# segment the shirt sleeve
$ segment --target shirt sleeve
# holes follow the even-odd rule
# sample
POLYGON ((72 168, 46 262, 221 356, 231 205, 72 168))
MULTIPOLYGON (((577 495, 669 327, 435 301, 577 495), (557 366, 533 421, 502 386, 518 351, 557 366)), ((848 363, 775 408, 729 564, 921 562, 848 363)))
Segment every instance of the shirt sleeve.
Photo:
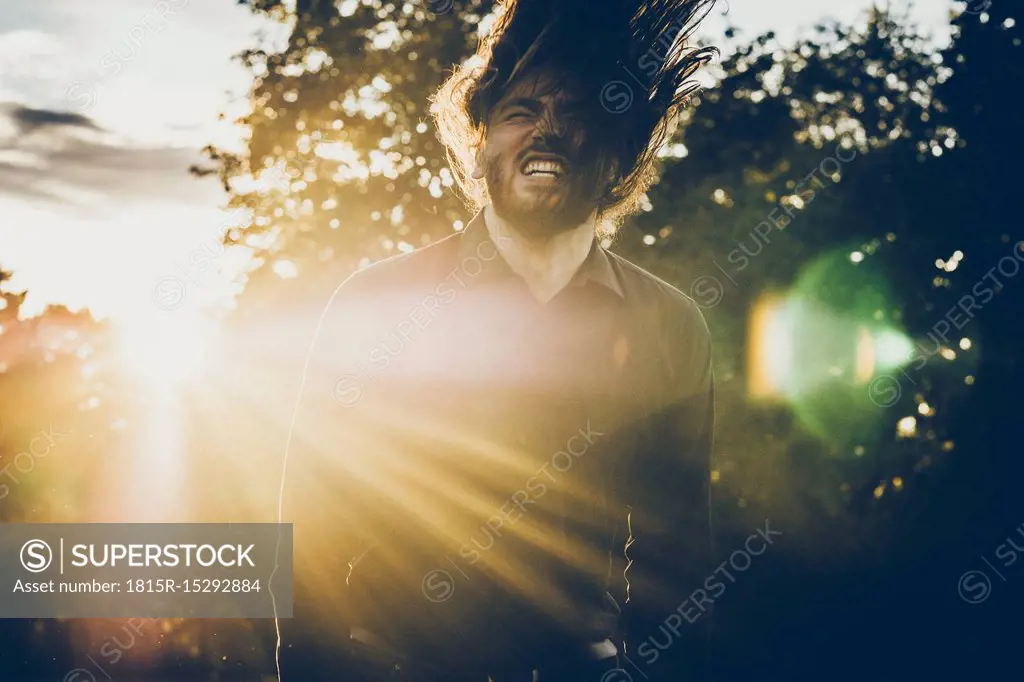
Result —
POLYGON ((293 524, 294 552, 294 617, 287 625, 292 659, 312 660, 348 641, 350 608, 346 584, 350 562, 367 540, 366 507, 371 488, 361 483, 370 447, 372 414, 378 398, 372 376, 363 369, 369 364, 360 355, 362 346, 359 339, 366 322, 346 283, 342 285, 327 305, 312 330, 300 380, 296 382, 297 396, 287 443, 281 490, 281 521, 293 524))
POLYGON ((673 374, 672 400, 651 421, 653 436, 648 452, 637 460, 629 513, 627 548, 626 656, 652 680, 708 680, 711 611, 715 595, 704 588, 714 569, 710 493, 710 468, 714 423, 714 382, 709 335, 702 317, 697 313, 697 323, 691 325, 672 351, 680 361, 673 374))

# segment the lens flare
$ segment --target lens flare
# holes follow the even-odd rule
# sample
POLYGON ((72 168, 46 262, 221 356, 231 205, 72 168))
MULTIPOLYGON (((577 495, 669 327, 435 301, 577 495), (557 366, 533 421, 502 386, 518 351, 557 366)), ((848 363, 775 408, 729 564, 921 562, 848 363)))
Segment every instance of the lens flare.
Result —
POLYGON ((886 318, 891 308, 886 280, 872 269, 870 257, 851 261, 848 249, 839 249, 808 265, 788 292, 764 294, 754 305, 750 316, 748 355, 748 390, 751 397, 761 401, 788 404, 804 426, 818 436, 837 444, 844 440, 860 442, 873 431, 891 423, 891 418, 870 399, 869 383, 906 363, 914 347, 911 339, 886 318))

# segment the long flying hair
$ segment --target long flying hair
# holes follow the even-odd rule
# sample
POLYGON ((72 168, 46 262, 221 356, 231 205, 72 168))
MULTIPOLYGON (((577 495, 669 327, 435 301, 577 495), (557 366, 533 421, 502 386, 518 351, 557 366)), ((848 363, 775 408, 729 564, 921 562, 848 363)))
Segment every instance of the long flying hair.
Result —
POLYGON ((637 210, 641 198, 652 183, 657 152, 669 134, 681 104, 701 86, 691 77, 717 54, 717 48, 690 46, 692 34, 717 0, 503 0, 491 30, 481 40, 475 55, 456 69, 433 96, 431 111, 459 186, 475 209, 487 203, 485 184, 470 177, 476 151, 483 142, 489 112, 515 78, 526 71, 542 70, 584 97, 584 115, 592 131, 600 131, 602 151, 615 163, 614 178, 598 205, 601 221, 612 226, 637 210))

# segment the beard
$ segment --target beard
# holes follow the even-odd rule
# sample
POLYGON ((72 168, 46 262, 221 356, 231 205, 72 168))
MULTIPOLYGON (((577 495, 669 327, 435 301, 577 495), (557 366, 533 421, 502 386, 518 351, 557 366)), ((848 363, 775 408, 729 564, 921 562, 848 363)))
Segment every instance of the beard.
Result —
POLYGON ((487 161, 485 175, 487 190, 495 212, 521 234, 531 239, 544 240, 574 228, 587 220, 593 212, 597 205, 593 179, 574 170, 576 166, 571 164, 566 175, 548 189, 535 188, 531 191, 523 193, 517 192, 513 182, 520 166, 518 161, 512 169, 499 158, 492 158, 487 161))

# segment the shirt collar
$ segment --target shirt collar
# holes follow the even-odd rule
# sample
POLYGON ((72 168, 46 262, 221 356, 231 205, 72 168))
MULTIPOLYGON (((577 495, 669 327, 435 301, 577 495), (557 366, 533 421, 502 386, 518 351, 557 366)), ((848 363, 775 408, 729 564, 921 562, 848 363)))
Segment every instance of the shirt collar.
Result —
MULTIPOLYGON (((501 255, 487 231, 482 210, 468 224, 461 234, 458 252, 459 266, 463 269, 471 268, 480 272, 472 279, 477 280, 506 277, 518 277, 501 255), (474 259, 480 264, 473 263, 470 267, 469 262, 474 259)), ((596 237, 587 256, 567 286, 582 286, 592 281, 602 285, 614 292, 621 298, 625 299, 625 294, 607 251, 596 237)))

